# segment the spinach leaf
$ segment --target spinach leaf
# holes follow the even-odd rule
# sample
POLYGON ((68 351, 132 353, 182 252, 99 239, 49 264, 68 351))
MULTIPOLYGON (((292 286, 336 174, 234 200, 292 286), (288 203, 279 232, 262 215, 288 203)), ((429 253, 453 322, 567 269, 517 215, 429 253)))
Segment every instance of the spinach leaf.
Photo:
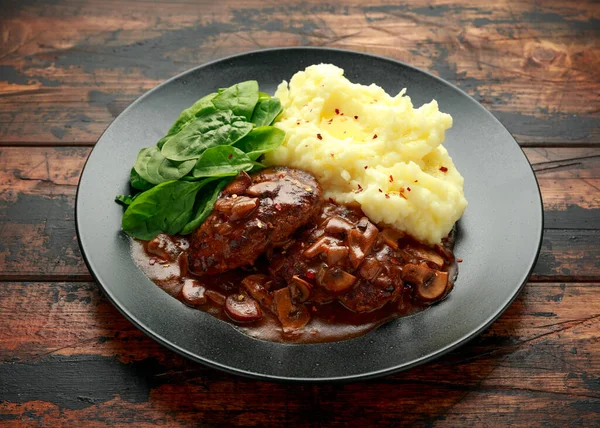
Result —
POLYGON ((211 180, 198 181, 200 182, 172 181, 162 183, 147 191, 140 194, 129 206, 123 215, 122 224, 123 230, 132 237, 149 241, 161 232, 171 235, 179 233, 182 229, 192 218, 194 205, 197 192, 211 180))
POLYGON ((136 168, 132 168, 130 172, 130 185, 134 188, 138 190, 142 190, 143 191, 148 190, 154 186, 153 184, 145 180, 139 175, 135 169, 136 168))
POLYGON ((227 88, 218 94, 211 102, 220 110, 232 110, 235 115, 245 117, 248 121, 251 119, 252 113, 258 100, 258 85, 257 81, 245 81, 227 88))
POLYGON ((247 171, 251 169, 254 165, 253 161, 242 151, 232 146, 217 146, 206 150, 198 160, 192 171, 192 176, 196 178, 207 177, 223 177, 236 175, 242 170, 247 171))
POLYGON ((258 159, 262 154, 275 149, 281 145, 285 138, 285 132, 278 128, 271 126, 264 126, 253 129, 248 135, 233 145, 242 151, 252 160, 258 159))
POLYGON ((251 121, 257 126, 266 126, 271 125, 276 118, 282 111, 282 107, 279 98, 270 98, 267 100, 259 101, 256 106, 253 113, 251 121))
POLYGON ((195 102, 192 106, 182 111, 165 136, 160 139, 156 145, 160 150, 164 144, 169 138, 177 133, 186 126, 198 116, 207 111, 207 110, 216 111, 216 109, 212 103, 212 100, 218 93, 212 93, 195 102))
POLYGON ((203 113, 181 131, 170 138, 163 146, 161 150, 163 156, 174 161, 182 161, 196 159, 208 148, 221 145, 230 145, 236 142, 247 134, 252 130, 253 126, 242 117, 234 115, 230 109, 226 111, 220 111, 203 113))
POLYGON ((270 95, 264 92, 260 92, 259 90, 258 95, 258 102, 270 99, 271 97, 270 95))
POLYGON ((193 160, 182 162, 176 162, 165 158, 156 146, 153 146, 142 149, 139 153, 134 168, 141 178, 150 183, 157 184, 172 180, 176 180, 186 175, 194 167, 195 163, 193 160))
POLYGON ((139 193, 133 196, 133 197, 129 195, 118 195, 115 197, 115 201, 120 204, 124 206, 128 206, 142 193, 139 193))
POLYGON ((230 181, 226 179, 212 183, 205 188, 203 192, 199 193, 196 199, 194 210, 195 213, 193 217, 183 228, 180 233, 183 235, 189 234, 199 227, 210 214, 212 211, 215 203, 221 191, 230 181))

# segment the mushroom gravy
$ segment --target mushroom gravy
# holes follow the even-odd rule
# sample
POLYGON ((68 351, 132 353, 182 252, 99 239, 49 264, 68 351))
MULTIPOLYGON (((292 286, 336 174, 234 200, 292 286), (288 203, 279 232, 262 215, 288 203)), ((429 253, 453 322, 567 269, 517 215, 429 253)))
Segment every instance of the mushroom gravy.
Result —
POLYGON ((132 257, 141 270, 158 286, 185 304, 232 324, 245 333, 258 339, 291 343, 309 343, 339 341, 362 335, 391 319, 416 313, 445 298, 452 289, 457 272, 453 252, 453 232, 438 246, 431 248, 401 233, 373 225, 358 208, 325 203, 316 219, 297 231, 288 241, 272 246, 256 260, 254 266, 212 275, 197 276, 190 271, 188 258, 189 244, 187 237, 160 235, 150 241, 131 240, 132 257))

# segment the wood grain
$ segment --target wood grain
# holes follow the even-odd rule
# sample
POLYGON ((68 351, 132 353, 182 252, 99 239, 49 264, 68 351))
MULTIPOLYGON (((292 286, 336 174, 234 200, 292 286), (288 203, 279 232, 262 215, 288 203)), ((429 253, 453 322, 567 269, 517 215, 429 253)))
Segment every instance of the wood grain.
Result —
POLYGON ((291 420, 308 425, 342 425, 351 419, 355 424, 394 423, 457 425, 485 423, 492 425, 512 422, 518 426, 532 426, 549 422, 562 425, 578 421, 585 425, 594 423, 600 403, 600 351, 598 333, 600 326, 600 283, 529 283, 515 302, 491 328, 468 344, 433 363, 378 380, 344 385, 291 385, 251 381, 209 369, 180 357, 146 337, 119 314, 93 283, 41 283, 5 283, 0 289, 1 312, 0 375, 5 381, 0 391, 6 401, 0 404, 0 413, 5 420, 29 421, 44 425, 73 424, 78 420, 146 425, 187 425, 206 420, 210 424, 279 425, 291 420), (42 382, 35 382, 39 375, 48 377, 42 382))
POLYGON ((368 2, 353 0, 344 3, 297 0, 279 3, 254 0, 239 2, 228 0, 213 3, 180 1, 147 3, 143 0, 123 2, 115 0, 87 1, 66 0, 58 2, 34 3, 8 8, 0 26, 0 144, 59 144, 92 145, 114 117, 141 94, 168 78, 195 66, 229 55, 272 46, 321 46, 349 49, 387 56, 430 71, 461 87, 492 111, 523 144, 552 144, 595 145, 600 143, 600 58, 598 4, 593 2, 531 1, 514 2, 503 0, 492 3, 468 0, 455 3, 420 0, 403 5, 381 0, 368 2))
POLYGON ((386 0, 333 2, 312 0, 266 1, 259 0, 204 2, 149 0, 11 0, 0 5, 0 426, 280 426, 574 426, 598 426, 600 407, 600 126, 600 3, 592 1, 416 0, 405 4, 386 0), (225 56, 267 47, 308 45, 350 49, 397 59, 431 72, 459 86, 490 110, 518 140, 533 166, 544 201, 544 235, 541 254, 529 283, 498 321, 477 338, 432 363, 372 381, 349 384, 284 384, 253 381, 213 370, 180 357, 142 334, 114 308, 92 281, 79 252, 74 225, 74 198, 79 177, 88 153, 108 124, 137 97, 166 79, 188 69, 225 56))
MULTIPOLYGON (((74 217, 74 198, 79 175, 90 148, 2 147, 0 153, 0 264, 5 267, 0 271, 0 279, 11 280, 91 280, 80 254, 75 234, 74 217)), ((545 229, 542 252, 532 278, 535 281, 600 281, 600 247, 596 244, 600 238, 600 196, 597 190, 600 186, 600 149, 588 148, 527 148, 526 152, 534 164, 544 200, 545 216, 545 229)))

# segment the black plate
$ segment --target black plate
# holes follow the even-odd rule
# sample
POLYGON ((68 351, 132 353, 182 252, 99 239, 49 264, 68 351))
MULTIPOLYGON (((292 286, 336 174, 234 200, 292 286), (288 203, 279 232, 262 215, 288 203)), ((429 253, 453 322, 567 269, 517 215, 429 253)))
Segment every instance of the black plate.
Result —
POLYGON ((184 356, 213 367, 248 376, 273 379, 315 381, 361 379, 384 375, 426 362, 468 341, 496 320, 515 298, 529 276, 538 254, 542 235, 543 213, 539 188, 529 163, 514 139, 495 117, 462 91, 435 76, 399 62, 380 57, 333 49, 290 48, 258 51, 227 58, 193 69, 167 81, 142 96, 124 111, 106 130, 91 153, 83 171, 77 194, 76 219, 79 242, 88 267, 114 305, 139 328, 151 337, 184 356), (280 82, 307 66, 323 62, 339 65, 351 81, 365 84, 376 83, 393 95, 405 86, 416 107, 435 98, 441 110, 453 115, 454 125, 447 133, 445 145, 465 180, 465 192, 469 205, 459 224, 459 235, 454 253, 462 259, 455 288, 445 301, 416 315, 395 320, 364 336, 346 341, 324 344, 292 345, 260 341, 246 336, 228 324, 200 311, 188 308, 153 284, 134 264, 130 256, 128 238, 119 230, 123 209, 114 202, 114 195, 128 192, 129 171, 139 150, 156 142, 167 130, 180 111, 205 94, 244 80, 257 79, 263 91, 273 93, 280 82))

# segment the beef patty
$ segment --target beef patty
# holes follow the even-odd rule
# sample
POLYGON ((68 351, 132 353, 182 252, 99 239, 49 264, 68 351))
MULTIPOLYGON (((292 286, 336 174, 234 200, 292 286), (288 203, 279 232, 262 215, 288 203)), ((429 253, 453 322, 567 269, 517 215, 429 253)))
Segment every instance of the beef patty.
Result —
POLYGON ((215 204, 213 212, 191 236, 188 255, 189 267, 192 272, 198 275, 219 273, 240 267, 253 265, 256 259, 269 248, 275 248, 285 244, 289 237, 299 228, 305 225, 318 214, 323 203, 321 187, 314 177, 302 171, 283 167, 276 167, 263 170, 252 176, 242 172, 224 189, 215 204))

